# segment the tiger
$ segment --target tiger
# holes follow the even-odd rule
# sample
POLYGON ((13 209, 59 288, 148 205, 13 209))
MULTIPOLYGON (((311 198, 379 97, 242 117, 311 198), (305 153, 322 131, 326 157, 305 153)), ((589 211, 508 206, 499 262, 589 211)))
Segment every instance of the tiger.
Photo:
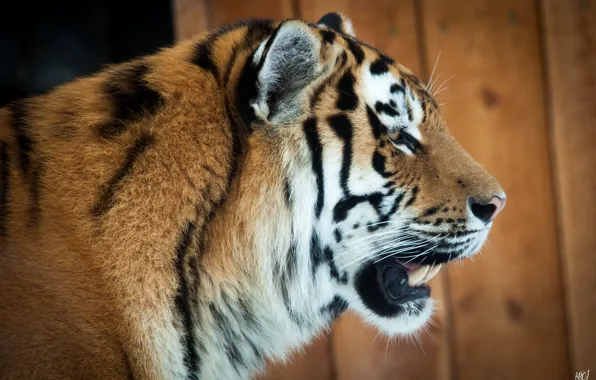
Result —
POLYGON ((316 24, 298 19, 250 19, 214 29, 164 47, 157 52, 107 66, 98 72, 61 85, 47 92, 13 101, 0 110, 0 379, 242 379, 260 375, 269 361, 287 362, 292 354, 325 332, 347 308, 390 337, 415 333, 430 320, 435 307, 428 281, 447 263, 472 256, 482 248, 497 215, 503 210, 507 197, 499 182, 456 141, 428 87, 412 71, 372 46, 357 39, 351 21, 341 13, 325 13, 316 24))

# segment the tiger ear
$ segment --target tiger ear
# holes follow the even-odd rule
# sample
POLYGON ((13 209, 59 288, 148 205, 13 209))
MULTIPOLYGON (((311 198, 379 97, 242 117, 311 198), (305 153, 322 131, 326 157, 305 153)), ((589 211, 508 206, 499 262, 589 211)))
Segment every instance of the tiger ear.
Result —
POLYGON ((293 122, 305 112, 305 98, 308 87, 329 70, 328 59, 324 59, 321 55, 322 43, 319 36, 307 24, 293 20, 282 23, 267 40, 260 45, 255 53, 253 61, 257 66, 257 94, 250 104, 256 117, 262 121, 272 124, 283 124, 293 122))
POLYGON ((317 23, 317 25, 329 28, 353 37, 356 37, 351 21, 341 13, 331 12, 321 17, 321 18, 317 23))

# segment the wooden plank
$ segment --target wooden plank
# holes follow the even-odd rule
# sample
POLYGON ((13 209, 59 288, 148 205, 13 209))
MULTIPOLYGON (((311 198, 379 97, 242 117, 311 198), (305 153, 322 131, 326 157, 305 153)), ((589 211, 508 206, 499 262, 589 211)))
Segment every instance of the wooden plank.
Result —
MULTIPOLYGON (((433 319, 438 327, 429 326, 428 331, 420 334, 420 343, 401 338, 390 341, 375 329, 362 324, 360 318, 350 313, 340 318, 333 331, 332 338, 336 377, 340 380, 374 379, 387 379, 397 377, 407 379, 449 379, 449 368, 444 316, 446 303, 439 276, 430 284, 433 288, 433 297, 437 298, 441 307, 433 319)), ((332 11, 341 12, 351 20, 359 39, 371 44, 416 72, 423 78, 420 60, 413 2, 405 0, 380 0, 375 2, 373 6, 363 1, 329 0, 322 2, 315 0, 301 0, 299 10, 302 17, 308 21, 315 22, 324 14, 332 11)))
POLYGON ((259 379, 263 380, 272 380, 277 379, 282 380, 331 380, 333 379, 330 355, 330 349, 328 337, 326 333, 322 333, 318 338, 307 347, 305 347, 292 356, 288 363, 271 363, 268 367, 265 374, 259 379))
POLYGON ((545 115, 539 33, 536 3, 530 0, 503 0, 453 1, 425 0, 422 7, 428 56, 433 57, 442 51, 440 71, 445 77, 455 75, 446 94, 445 116, 454 135, 473 156, 500 180, 508 195, 508 205, 497 219, 482 260, 449 267, 449 286, 452 302, 456 369, 457 379, 572 379, 568 361, 565 319, 558 254, 547 123, 545 115))
POLYGON ((553 145, 555 149, 555 164, 557 183, 559 224, 561 232, 561 248, 566 271, 567 298, 573 371, 596 370, 596 298, 594 294, 596 287, 596 256, 595 252, 596 242, 595 228, 596 224, 596 112, 595 104, 596 94, 596 3, 588 1, 543 0, 543 24, 550 91, 551 116, 553 145))
POLYGON ((249 18, 268 18, 281 20, 286 18, 290 18, 294 17, 291 0, 252 0, 248 1, 244 0, 218 0, 211 3, 211 8, 212 22, 214 26, 224 25, 237 22, 249 18))
POLYGON ((209 29, 208 16, 208 12, 206 0, 173 0, 172 2, 174 23, 175 27, 175 38, 178 40, 182 40, 209 29))

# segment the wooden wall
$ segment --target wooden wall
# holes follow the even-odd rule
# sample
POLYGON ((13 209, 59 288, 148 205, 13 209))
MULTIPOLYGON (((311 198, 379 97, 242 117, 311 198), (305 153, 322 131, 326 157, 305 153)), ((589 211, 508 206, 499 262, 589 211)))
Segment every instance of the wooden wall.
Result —
POLYGON ((353 21, 358 37, 389 54, 426 80, 440 54, 435 75, 440 74, 439 83, 448 79, 447 89, 439 95, 451 131, 470 153, 500 179, 508 195, 508 205, 497 221, 482 255, 464 265, 452 265, 432 281, 433 291, 441 303, 433 325, 414 342, 403 339, 389 341, 361 323, 357 316, 348 313, 339 320, 330 335, 322 336, 288 365, 272 365, 262 379, 356 380, 409 379, 471 380, 476 379, 573 379, 576 371, 596 368, 596 1, 584 0, 454 0, 450 1, 428 0, 175 0, 174 5, 177 38, 183 38, 212 27, 251 17, 287 18, 298 17, 314 22, 327 11, 341 11, 353 21))

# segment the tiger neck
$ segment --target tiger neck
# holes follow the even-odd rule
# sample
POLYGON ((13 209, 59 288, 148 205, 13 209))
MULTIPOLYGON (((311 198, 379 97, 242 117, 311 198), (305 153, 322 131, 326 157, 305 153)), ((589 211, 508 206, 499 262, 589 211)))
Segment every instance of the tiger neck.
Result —
POLYGON ((333 320, 342 305, 337 303, 314 226, 315 222, 314 207, 316 196, 310 165, 302 153, 284 152, 260 134, 250 137, 243 162, 231 187, 229 197, 217 212, 205 232, 204 252, 201 261, 201 285, 199 303, 205 303, 198 311, 199 344, 204 348, 202 374, 216 375, 221 374, 223 362, 231 377, 239 373, 248 374, 263 365, 265 358, 284 359, 291 350, 307 343, 333 320), (272 162, 271 158, 277 150, 277 159, 272 162), (234 235, 228 232, 233 225, 234 235), (210 368, 208 363, 218 366, 210 368))

